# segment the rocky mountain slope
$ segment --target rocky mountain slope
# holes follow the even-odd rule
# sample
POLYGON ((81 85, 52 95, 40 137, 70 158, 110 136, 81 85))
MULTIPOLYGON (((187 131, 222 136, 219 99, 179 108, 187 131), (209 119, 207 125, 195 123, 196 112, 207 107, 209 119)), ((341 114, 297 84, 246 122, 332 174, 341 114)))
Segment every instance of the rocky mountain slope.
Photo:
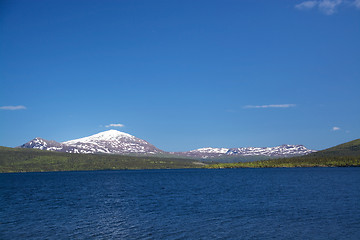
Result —
POLYGON ((91 136, 59 143, 58 142, 45 140, 41 138, 36 138, 27 143, 23 144, 20 148, 33 148, 37 149, 73 153, 105 153, 120 154, 141 153, 152 154, 164 152, 144 140, 135 137, 129 134, 125 133, 115 130, 108 130, 91 136))
POLYGON ((202 148, 186 152, 178 152, 174 154, 180 155, 198 158, 204 158, 232 156, 260 156, 279 157, 298 156, 302 155, 306 155, 310 153, 315 152, 314 150, 310 150, 302 145, 285 145, 278 146, 274 147, 253 147, 231 148, 202 148))

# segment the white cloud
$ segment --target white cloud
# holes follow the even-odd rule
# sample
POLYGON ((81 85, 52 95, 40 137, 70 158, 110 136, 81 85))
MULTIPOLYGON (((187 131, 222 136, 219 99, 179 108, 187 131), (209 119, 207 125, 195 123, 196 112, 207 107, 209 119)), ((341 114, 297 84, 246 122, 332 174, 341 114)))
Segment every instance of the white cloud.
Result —
POLYGON ((316 1, 305 1, 299 4, 295 5, 295 9, 296 8, 300 10, 310 9, 316 6, 319 3, 316 1))
POLYGON ((336 131, 340 130, 340 128, 335 126, 332 128, 332 131, 336 131))
POLYGON ((1 106, 0 109, 3 110, 21 110, 26 109, 26 107, 21 105, 17 105, 19 106, 1 106))
POLYGON ((293 104, 272 104, 268 105, 249 105, 243 107, 245 108, 287 108, 294 107, 297 105, 293 104))
POLYGON ((117 123, 119 124, 110 124, 105 126, 106 128, 113 127, 123 127, 126 125, 121 124, 117 123))
POLYGON ((295 8, 299 10, 305 10, 312 9, 317 7, 320 11, 327 15, 331 15, 335 13, 340 6, 343 5, 352 6, 358 9, 360 9, 360 0, 313 0, 311 1, 304 1, 300 3, 295 5, 295 8))
POLYGON ((360 9, 360 0, 355 0, 353 3, 353 4, 356 8, 360 9))
POLYGON ((321 0, 323 1, 319 1, 318 6, 321 11, 328 15, 331 15, 335 13, 336 12, 336 8, 344 1, 342 0, 321 0))

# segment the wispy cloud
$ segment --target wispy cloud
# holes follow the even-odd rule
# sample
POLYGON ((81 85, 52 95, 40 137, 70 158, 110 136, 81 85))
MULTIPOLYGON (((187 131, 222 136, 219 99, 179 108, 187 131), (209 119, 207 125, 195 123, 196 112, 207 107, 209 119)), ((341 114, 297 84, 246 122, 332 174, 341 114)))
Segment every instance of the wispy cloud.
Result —
POLYGON ((340 129, 340 127, 338 127, 334 126, 332 129, 332 131, 339 131, 340 129))
POLYGON ((19 106, 0 106, 0 109, 3 110, 22 110, 26 109, 26 107, 22 105, 17 105, 19 106))
POLYGON ((295 5, 295 9, 296 8, 300 10, 303 10, 310 9, 314 7, 318 4, 317 1, 305 1, 299 4, 295 5))
POLYGON ((248 109, 251 108, 288 108, 297 106, 294 104, 271 104, 269 105, 247 105, 243 107, 248 109))
POLYGON ((343 0, 321 0, 323 1, 319 1, 318 6, 321 11, 328 15, 331 15, 335 13, 338 6, 343 3, 343 0))
POLYGON ((124 127, 125 125, 118 123, 116 124, 110 124, 105 126, 106 128, 113 127, 124 127))
POLYGON ((315 8, 317 8, 322 12, 327 15, 331 15, 335 13, 340 6, 343 5, 353 6, 359 9, 360 9, 360 0, 355 0, 351 1, 347 0, 313 0, 309 1, 304 1, 300 3, 295 5, 295 8, 299 10, 307 10, 315 8))
POLYGON ((355 0, 353 3, 353 4, 356 8, 360 9, 360 0, 355 0))

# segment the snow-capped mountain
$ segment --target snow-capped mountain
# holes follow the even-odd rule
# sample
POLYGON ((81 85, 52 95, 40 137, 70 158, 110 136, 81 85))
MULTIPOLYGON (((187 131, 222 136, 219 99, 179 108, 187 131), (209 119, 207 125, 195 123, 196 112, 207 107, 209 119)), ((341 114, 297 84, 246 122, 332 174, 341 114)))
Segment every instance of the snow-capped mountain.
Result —
POLYGON ((34 148, 44 150, 58 151, 62 152, 75 153, 105 153, 120 154, 141 153, 152 154, 164 152, 144 140, 135 137, 129 134, 115 130, 108 130, 91 136, 68 141, 60 143, 54 141, 50 141, 39 138, 36 138, 27 143, 26 143, 19 147, 26 148, 34 148))
POLYGON ((202 148, 189 151, 185 152, 174 152, 173 154, 177 155, 190 157, 197 158, 203 158, 203 159, 207 158, 211 158, 223 156, 227 153, 229 149, 227 148, 214 148, 209 147, 205 148, 202 148))
POLYGON ((248 156, 253 155, 274 156, 282 156, 301 155, 305 155, 316 151, 310 150, 305 147, 306 146, 300 145, 290 145, 284 144, 284 145, 273 147, 252 147, 236 148, 232 148, 225 154, 230 155, 239 155, 248 156))
POLYGON ((36 138, 20 146, 22 148, 33 148, 37 149, 55 151, 73 153, 98 153, 121 154, 156 154, 161 153, 172 154, 176 156, 181 156, 206 159, 220 158, 230 156, 237 156, 241 157, 250 156, 286 157, 291 156, 305 155, 316 151, 310 150, 302 145, 283 145, 275 147, 254 147, 232 148, 202 148, 185 152, 166 152, 161 150, 144 140, 135 137, 129 134, 115 130, 108 130, 97 134, 82 138, 67 141, 60 143, 55 141, 47 140, 40 138, 36 138))
POLYGON ((222 157, 227 156, 258 156, 281 157, 302 155, 306 155, 316 151, 307 149, 304 145, 285 145, 278 146, 274 147, 253 147, 231 148, 202 148, 186 152, 179 152, 175 154, 186 156, 200 158, 222 157))
POLYGON ((62 144, 55 141, 42 139, 43 138, 34 138, 34 139, 20 146, 22 148, 31 148, 43 150, 49 150, 56 151, 63 148, 62 144))

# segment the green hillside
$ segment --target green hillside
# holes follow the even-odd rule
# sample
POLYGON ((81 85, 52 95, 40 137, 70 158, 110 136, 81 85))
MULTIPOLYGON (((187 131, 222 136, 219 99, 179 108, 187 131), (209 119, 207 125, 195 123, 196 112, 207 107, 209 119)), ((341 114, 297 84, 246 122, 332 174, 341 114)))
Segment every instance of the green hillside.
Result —
POLYGON ((227 163, 223 163, 206 165, 205 168, 260 168, 293 167, 360 167, 360 156, 336 156, 326 157, 304 156, 302 157, 297 157, 276 159, 259 161, 249 162, 227 163))
POLYGON ((360 139, 357 139, 352 141, 335 146, 312 154, 310 155, 314 156, 360 156, 360 139))
POLYGON ((276 158, 280 158, 279 157, 269 156, 256 155, 252 156, 243 156, 231 155, 229 156, 214 157, 205 159, 196 158, 198 159, 196 160, 200 160, 204 162, 211 163, 211 162, 218 163, 226 163, 245 162, 251 162, 256 161, 267 160, 276 158))
POLYGON ((166 169, 189 168, 198 168, 203 166, 203 163, 190 159, 184 159, 160 157, 141 157, 116 155, 102 154, 79 154, 54 152, 42 150, 28 149, 14 148, 0 147, 0 173, 11 172, 32 172, 55 171, 71 171, 94 170, 106 170, 135 169, 166 169))

